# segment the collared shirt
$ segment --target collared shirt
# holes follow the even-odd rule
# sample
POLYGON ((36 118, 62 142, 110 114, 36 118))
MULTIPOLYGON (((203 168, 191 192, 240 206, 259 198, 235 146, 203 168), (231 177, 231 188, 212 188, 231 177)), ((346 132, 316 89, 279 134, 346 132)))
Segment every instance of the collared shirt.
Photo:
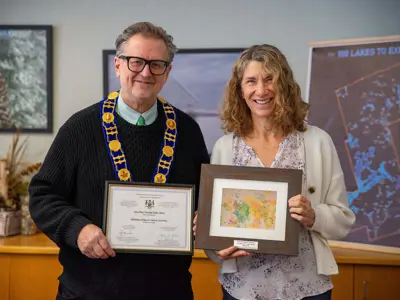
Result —
POLYGON ((132 124, 136 125, 138 120, 141 115, 142 115, 145 120, 145 124, 148 125, 152 124, 156 119, 158 114, 157 109, 157 101, 153 104, 151 108, 142 114, 133 109, 124 102, 120 94, 117 101, 116 111, 123 119, 132 124))

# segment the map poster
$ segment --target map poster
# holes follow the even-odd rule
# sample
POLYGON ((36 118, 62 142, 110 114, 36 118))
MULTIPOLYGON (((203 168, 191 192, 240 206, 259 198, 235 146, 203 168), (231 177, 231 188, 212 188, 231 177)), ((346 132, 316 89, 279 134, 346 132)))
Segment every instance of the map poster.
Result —
POLYGON ((288 200, 297 195, 301 194, 302 188, 302 171, 295 169, 266 168, 213 165, 202 165, 199 199, 198 216, 196 235, 196 248, 216 250, 228 248, 232 246, 252 252, 287 255, 298 255, 298 247, 300 223, 291 217, 288 206, 288 200))
POLYGON ((350 233, 344 240, 350 242, 392 247, 400 247, 400 81, 400 36, 315 43, 311 44, 310 53, 307 99, 310 104, 309 123, 325 130, 332 138, 338 152, 345 178, 348 193, 349 205, 356 215, 356 222, 350 233))

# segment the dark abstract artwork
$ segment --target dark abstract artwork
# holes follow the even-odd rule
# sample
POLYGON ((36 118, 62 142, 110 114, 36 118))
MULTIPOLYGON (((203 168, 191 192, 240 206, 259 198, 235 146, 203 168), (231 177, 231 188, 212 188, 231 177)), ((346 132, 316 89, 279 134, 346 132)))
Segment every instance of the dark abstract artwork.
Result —
POLYGON ((0 132, 14 132, 19 128, 23 132, 52 132, 53 123, 52 116, 52 27, 48 26, 34 25, 30 26, 26 25, 0 25, 0 132))
POLYGON ((347 241, 385 246, 400 247, 400 37, 398 40, 362 44, 356 43, 312 48, 309 90, 309 101, 311 105, 309 121, 327 131, 332 137, 337 149, 345 175, 350 207, 356 213, 356 224, 346 239, 347 241))
MULTIPOLYGON (((199 124, 204 135, 208 150, 211 153, 213 146, 218 138, 222 136, 221 124, 218 114, 225 87, 231 75, 233 65, 243 49, 181 49, 175 56, 170 74, 168 80, 160 94, 160 96, 164 97, 169 103, 191 115, 199 124)), ((103 50, 103 65, 104 73, 103 77, 104 89, 104 97, 111 91, 119 90, 119 80, 115 75, 113 59, 115 54, 115 50, 103 50)))

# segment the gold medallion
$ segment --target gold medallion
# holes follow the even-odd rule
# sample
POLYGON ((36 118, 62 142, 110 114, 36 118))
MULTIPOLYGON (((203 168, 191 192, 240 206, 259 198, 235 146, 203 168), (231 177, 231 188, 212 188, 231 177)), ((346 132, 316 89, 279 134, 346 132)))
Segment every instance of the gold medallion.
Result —
POLYGON ((113 92, 108 95, 108 99, 116 99, 118 97, 119 93, 117 92, 113 92))
POLYGON ((130 179, 130 172, 125 168, 122 169, 118 171, 118 176, 122 181, 126 181, 130 179))
POLYGON ((114 121, 114 115, 112 113, 108 112, 107 112, 103 114, 102 118, 105 123, 110 123, 114 121))
POLYGON ((115 152, 121 149, 121 145, 119 141, 117 140, 112 140, 111 142, 110 140, 109 146, 110 150, 114 151, 115 152))
POLYGON ((154 182, 157 183, 165 183, 166 181, 166 177, 165 175, 161 173, 157 173, 154 179, 154 182))
POLYGON ((166 122, 167 127, 172 130, 174 130, 176 127, 176 122, 174 120, 170 119, 169 118, 166 122))
POLYGON ((171 157, 174 153, 174 151, 172 147, 168 146, 164 146, 163 149, 163 154, 167 156, 167 157, 171 157))

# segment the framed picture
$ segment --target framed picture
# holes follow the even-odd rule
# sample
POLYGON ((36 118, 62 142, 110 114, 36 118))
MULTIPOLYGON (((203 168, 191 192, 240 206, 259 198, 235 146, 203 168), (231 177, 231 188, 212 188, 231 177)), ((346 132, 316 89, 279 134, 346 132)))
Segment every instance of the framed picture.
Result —
POLYGON ((315 42, 309 43, 309 62, 307 90, 307 97, 310 107, 308 122, 323 129, 330 135, 337 150, 343 172, 347 190, 349 207, 357 216, 351 231, 340 241, 361 244, 368 246, 400 248, 400 99, 400 35, 386 36, 315 42))
MULTIPOLYGON (((223 134, 219 117, 219 108, 223 97, 224 89, 231 75, 233 65, 244 49, 242 48, 216 48, 212 49, 181 49, 175 56, 172 64, 172 68, 167 82, 159 94, 171 104, 192 116, 199 124, 202 130, 209 153, 217 140, 223 134)), ((109 92, 117 90, 121 87, 119 81, 115 74, 114 65, 115 50, 103 50, 103 86, 104 96, 107 96, 109 92)))
POLYGON ((298 247, 300 223, 291 217, 288 207, 288 200, 295 195, 301 194, 302 186, 302 171, 293 169, 273 169, 257 167, 246 167, 214 165, 202 164, 196 239, 196 248, 202 249, 219 250, 235 246, 241 249, 251 252, 288 255, 298 255, 298 247))
POLYGON ((53 115, 52 111, 53 91, 53 73, 52 69, 53 63, 52 26, 46 25, 0 25, 0 132, 15 132, 18 128, 22 132, 34 132, 53 133, 53 115))

